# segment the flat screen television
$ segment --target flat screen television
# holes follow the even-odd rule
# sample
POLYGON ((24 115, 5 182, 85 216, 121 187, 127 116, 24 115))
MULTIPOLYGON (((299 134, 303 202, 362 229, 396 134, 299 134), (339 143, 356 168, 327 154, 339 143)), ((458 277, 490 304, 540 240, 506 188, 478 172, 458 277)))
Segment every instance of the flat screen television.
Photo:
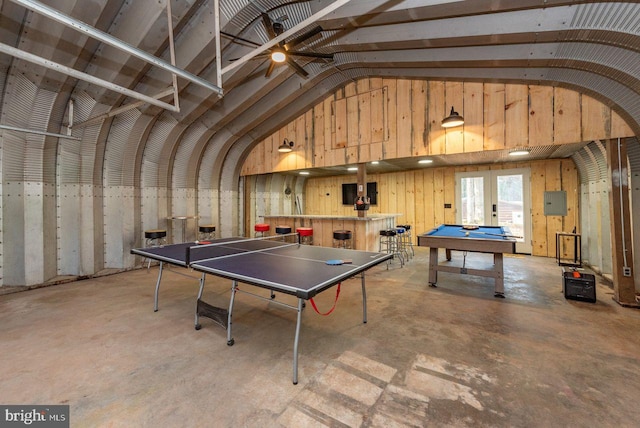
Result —
MULTIPOLYGON (((342 205, 353 205, 358 195, 356 183, 342 183, 342 205)), ((377 182, 368 182, 367 185, 367 189, 366 194, 370 199, 370 205, 377 205, 377 182)))

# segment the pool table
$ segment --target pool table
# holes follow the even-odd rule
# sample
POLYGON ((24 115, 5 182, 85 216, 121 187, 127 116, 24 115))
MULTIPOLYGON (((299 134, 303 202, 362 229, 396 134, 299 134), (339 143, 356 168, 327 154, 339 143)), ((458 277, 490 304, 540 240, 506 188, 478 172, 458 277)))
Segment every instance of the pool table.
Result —
POLYGON ((444 224, 418 236, 418 246, 430 247, 429 276, 429 285, 436 288, 438 271, 475 275, 495 278, 494 297, 504 298, 503 257, 503 253, 515 253, 516 237, 512 236, 508 227, 496 226, 477 226, 477 229, 473 229, 469 226, 444 224), (494 257, 494 264, 492 269, 486 270, 466 268, 464 264, 460 267, 438 264, 438 252, 440 248, 445 248, 447 261, 451 261, 451 250, 469 252, 492 253, 494 257))

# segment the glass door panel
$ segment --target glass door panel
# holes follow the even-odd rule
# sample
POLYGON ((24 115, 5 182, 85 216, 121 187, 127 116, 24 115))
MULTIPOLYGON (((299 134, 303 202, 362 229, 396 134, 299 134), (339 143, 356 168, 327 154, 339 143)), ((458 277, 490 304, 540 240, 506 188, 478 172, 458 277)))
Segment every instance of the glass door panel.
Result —
POLYGON ((497 193, 497 210, 496 217, 497 225, 509 227, 512 234, 521 237, 516 240, 523 243, 524 237, 524 223, 523 178, 522 174, 516 174, 514 175, 499 175, 496 177, 497 193))
POLYGON ((520 169, 466 172, 456 174, 456 219, 459 224, 466 225, 480 225, 505 226, 509 228, 512 235, 517 236, 517 253, 532 253, 531 238, 530 181, 530 173, 527 168, 520 169))
POLYGON ((461 219, 460 223, 466 225, 485 225, 485 202, 484 181, 484 177, 463 177, 460 182, 461 196, 460 210, 461 212, 461 219))

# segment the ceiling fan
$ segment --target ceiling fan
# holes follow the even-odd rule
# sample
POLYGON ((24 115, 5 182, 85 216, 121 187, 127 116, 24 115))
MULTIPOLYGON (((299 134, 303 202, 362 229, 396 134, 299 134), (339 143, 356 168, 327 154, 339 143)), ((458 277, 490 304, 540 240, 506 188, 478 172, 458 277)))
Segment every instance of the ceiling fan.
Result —
MULTIPOLYGON (((269 78, 277 64, 285 63, 290 66, 293 70, 304 78, 308 78, 308 73, 292 57, 302 57, 332 60, 334 54, 329 54, 305 51, 297 51, 293 48, 321 33, 323 30, 321 26, 317 26, 302 34, 290 40, 283 40, 273 47, 269 49, 263 54, 255 56, 254 59, 259 59, 270 58, 270 62, 265 74, 265 77, 269 78)), ((286 19, 286 17, 273 21, 266 12, 260 14, 269 39, 274 39, 285 31, 282 21, 286 19)), ((258 43, 236 36, 224 34, 234 39, 257 46, 261 46, 258 43)))

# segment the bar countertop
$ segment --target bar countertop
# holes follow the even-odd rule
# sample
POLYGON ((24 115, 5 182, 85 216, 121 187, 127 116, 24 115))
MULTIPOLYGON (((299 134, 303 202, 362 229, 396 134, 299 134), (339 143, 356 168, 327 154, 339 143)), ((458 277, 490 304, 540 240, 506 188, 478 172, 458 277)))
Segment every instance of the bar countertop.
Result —
POLYGON ((345 220, 366 221, 370 221, 384 219, 388 219, 393 218, 400 217, 404 214, 398 213, 371 213, 364 217, 352 216, 328 215, 265 215, 263 219, 284 218, 298 219, 321 220, 345 220))

